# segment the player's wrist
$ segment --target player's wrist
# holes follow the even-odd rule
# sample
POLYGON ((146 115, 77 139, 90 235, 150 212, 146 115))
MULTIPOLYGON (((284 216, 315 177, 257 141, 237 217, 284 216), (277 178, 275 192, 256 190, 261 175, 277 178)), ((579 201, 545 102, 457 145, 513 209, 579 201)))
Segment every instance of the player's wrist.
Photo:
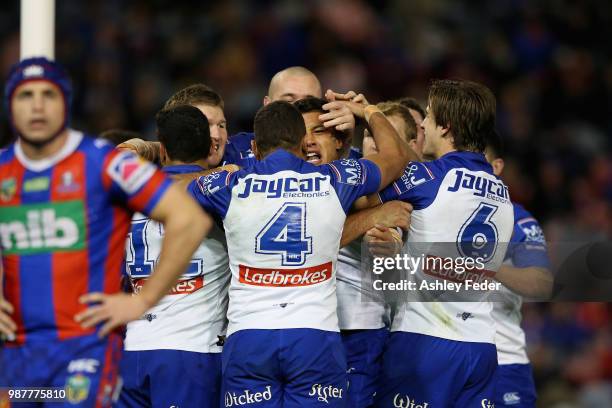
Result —
POLYGON ((375 105, 368 105, 364 107, 364 116, 365 120, 369 123, 370 119, 371 116, 376 113, 380 113, 382 114, 381 110, 375 105))

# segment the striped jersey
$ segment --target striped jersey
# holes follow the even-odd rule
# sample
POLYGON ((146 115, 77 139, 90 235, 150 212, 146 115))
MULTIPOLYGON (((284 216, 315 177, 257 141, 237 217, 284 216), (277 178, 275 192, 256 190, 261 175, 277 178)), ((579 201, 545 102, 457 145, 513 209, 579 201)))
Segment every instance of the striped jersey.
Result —
POLYGON ((82 329, 73 316, 87 307, 77 302, 80 296, 89 292, 119 292, 121 267, 124 257, 125 238, 130 225, 131 211, 138 211, 149 214, 171 183, 156 167, 131 153, 116 150, 107 142, 89 137, 78 131, 70 130, 66 142, 59 152, 52 157, 37 161, 27 159, 18 141, 0 155, 0 240, 4 270, 3 293, 15 309, 13 317, 17 325, 17 343, 36 341, 61 340, 94 333, 95 329, 82 329))

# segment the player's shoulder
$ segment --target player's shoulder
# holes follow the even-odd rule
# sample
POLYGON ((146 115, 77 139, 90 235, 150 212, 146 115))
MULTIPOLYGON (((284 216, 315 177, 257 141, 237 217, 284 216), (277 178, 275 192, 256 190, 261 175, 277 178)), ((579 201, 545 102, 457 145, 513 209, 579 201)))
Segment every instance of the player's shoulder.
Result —
POLYGON ((526 241, 544 243, 545 239, 543 231, 537 219, 521 205, 513 202, 514 217, 515 225, 515 233, 516 237, 526 241))
POLYGON ((251 143, 254 139, 254 132, 240 132, 231 136, 228 140, 228 144, 234 145, 236 147, 240 149, 251 149, 251 143))
POLYGON ((231 188, 232 185, 235 184, 239 177, 247 173, 244 169, 226 168, 229 166, 224 166, 215 171, 206 175, 198 177, 193 183, 204 196, 211 196, 225 188, 231 188))
POLYGON ((368 175, 367 167, 374 164, 364 159, 344 158, 317 167, 320 172, 331 176, 334 181, 338 183, 353 185, 363 184, 366 182, 368 175))
POLYGON ((468 151, 454 151, 448 153, 437 159, 429 162, 432 169, 437 172, 446 173, 455 169, 464 169, 472 171, 480 171, 488 173, 494 177, 492 166, 487 161, 483 153, 468 151))
POLYGON ((0 148, 0 165, 2 165, 10 162, 15 158, 14 143, 11 144, 5 148, 0 148))

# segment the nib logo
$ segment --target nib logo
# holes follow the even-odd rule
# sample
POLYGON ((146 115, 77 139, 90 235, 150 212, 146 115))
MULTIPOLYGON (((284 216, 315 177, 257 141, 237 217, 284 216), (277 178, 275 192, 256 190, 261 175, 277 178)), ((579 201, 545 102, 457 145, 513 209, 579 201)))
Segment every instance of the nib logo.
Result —
POLYGON ((6 254, 17 254, 22 255, 47 252, 55 250, 76 250, 85 248, 85 232, 83 203, 79 201, 70 201, 61 203, 25 205, 8 207, 4 208, 0 217, 0 234, 3 250, 6 254))
POLYGON ((483 399, 481 402, 481 407, 484 408, 495 408, 494 402, 488 399, 483 399))

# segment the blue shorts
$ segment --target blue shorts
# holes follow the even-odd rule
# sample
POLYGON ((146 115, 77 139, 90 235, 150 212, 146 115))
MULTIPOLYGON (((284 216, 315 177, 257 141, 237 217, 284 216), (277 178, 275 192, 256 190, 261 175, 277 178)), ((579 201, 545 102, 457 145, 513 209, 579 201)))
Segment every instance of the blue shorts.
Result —
POLYGON ((19 403, 19 407, 39 407, 43 405, 51 407, 110 407, 118 391, 118 367, 123 343, 119 335, 112 334, 102 340, 95 335, 80 337, 59 341, 27 342, 22 346, 0 348, 0 387, 57 387, 66 389, 66 402, 32 403, 19 403))
POLYGON ((342 339, 345 349, 347 358, 348 370, 347 369, 349 386, 347 394, 347 407, 356 408, 362 408, 372 406, 377 389, 378 381, 382 365, 383 349, 389 333, 388 329, 382 328, 380 329, 342 331, 342 339))
POLYGON ((530 364, 510 364, 506 365, 499 365, 496 371, 495 402, 496 407, 531 408, 535 407, 537 397, 531 366, 530 364))
POLYGON ((121 374, 123 381, 123 386, 117 407, 184 407, 195 406, 203 408, 218 408, 220 403, 221 371, 221 353, 203 353, 174 350, 150 350, 146 351, 125 351, 121 365, 121 374))
POLYGON ((236 332, 229 336, 224 346, 223 354, 222 407, 239 407, 243 406, 296 408, 301 407, 344 407, 346 400, 347 377, 346 372, 347 367, 345 354, 339 333, 312 329, 280 329, 276 330, 244 330, 236 332))
POLYGON ((414 333, 402 332, 391 332, 383 355, 383 366, 375 406, 380 407, 473 407, 492 408, 494 396, 494 376, 497 365, 497 356, 495 344, 456 341, 414 333))

